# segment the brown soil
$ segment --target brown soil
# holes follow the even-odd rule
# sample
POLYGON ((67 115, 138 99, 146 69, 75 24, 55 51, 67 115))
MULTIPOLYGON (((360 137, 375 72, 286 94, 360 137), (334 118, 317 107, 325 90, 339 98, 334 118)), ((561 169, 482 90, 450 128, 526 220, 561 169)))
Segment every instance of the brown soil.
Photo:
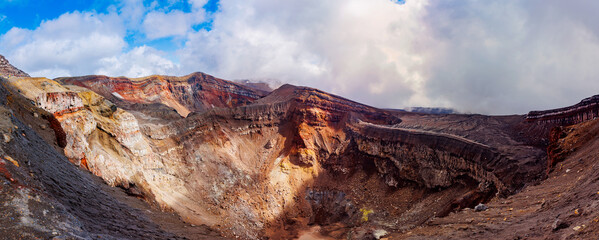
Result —
POLYGON ((599 154, 599 120, 585 123, 569 127, 567 136, 558 140, 562 148, 570 152, 563 162, 557 164, 546 180, 541 181, 538 185, 528 187, 521 192, 506 198, 495 198, 486 205, 490 208, 485 211, 477 212, 471 209, 465 209, 457 213, 453 213, 446 217, 432 219, 420 227, 389 235, 389 239, 597 239, 599 235, 599 203, 599 163, 596 158, 599 154))

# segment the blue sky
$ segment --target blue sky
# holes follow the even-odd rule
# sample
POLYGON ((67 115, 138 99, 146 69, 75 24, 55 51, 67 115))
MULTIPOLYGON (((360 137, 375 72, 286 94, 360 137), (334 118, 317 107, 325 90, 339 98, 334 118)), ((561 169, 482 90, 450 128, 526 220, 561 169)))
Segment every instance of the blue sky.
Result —
POLYGON ((17 27, 33 29, 40 25, 41 21, 43 20, 56 18, 66 12, 79 11, 96 11, 101 12, 106 11, 111 2, 107 1, 70 1, 36 0, 7 0, 0 2, 0 12, 3 16, 3 20, 0 24, 0 33, 5 33, 13 27, 17 27))
POLYGON ((383 108, 399 108, 413 106, 451 107, 464 112, 500 114, 525 113, 530 110, 552 108, 573 104, 583 98, 599 93, 599 70, 596 66, 599 57, 599 1, 528 0, 444 0, 312 0, 292 1, 270 0, 132 0, 96 1, 2 0, 0 4, 0 52, 13 64, 34 76, 55 77, 95 74, 136 77, 154 74, 183 75, 199 71, 227 79, 245 79, 310 86, 341 95, 360 102, 383 108))
MULTIPOLYGON (((0 35, 5 33, 14 27, 29 29, 34 29, 40 26, 41 22, 47 20, 55 19, 67 12, 93 12, 102 14, 106 14, 112 11, 120 11, 124 4, 120 1, 94 0, 61 1, 51 0, 6 0, 0 3, 0 35)), ((129 48, 141 45, 147 45, 166 52, 173 52, 176 48, 182 44, 181 40, 173 37, 164 37, 156 39, 147 39, 142 32, 136 29, 128 29, 125 39, 129 48)), ((166 12, 174 10, 179 10, 185 13, 192 13, 192 7, 190 3, 186 1, 174 1, 170 0, 150 1, 146 0, 141 3, 146 9, 146 11, 156 10, 166 12)), ((217 11, 219 0, 208 0, 206 4, 202 6, 208 16, 217 11)), ((193 30, 198 30, 203 29, 210 30, 212 22, 210 16, 205 21, 193 25, 193 30)))
MULTIPOLYGON (((3 17, 0 27, 0 33, 5 33, 13 27, 18 27, 32 29, 38 27, 43 20, 54 19, 67 12, 80 11, 80 12, 89 11, 93 11, 99 13, 107 13, 110 8, 117 8, 122 7, 123 3, 119 1, 97 0, 62 1, 50 0, 4 0, 0 2, 0 13, 3 17)), ((145 7, 156 9, 165 9, 169 10, 176 9, 186 12, 191 12, 191 5, 185 1, 176 1, 176 2, 164 0, 160 1, 146 1, 142 2, 145 7)), ((218 0, 209 0, 203 7, 207 12, 212 13, 218 10, 218 0)))

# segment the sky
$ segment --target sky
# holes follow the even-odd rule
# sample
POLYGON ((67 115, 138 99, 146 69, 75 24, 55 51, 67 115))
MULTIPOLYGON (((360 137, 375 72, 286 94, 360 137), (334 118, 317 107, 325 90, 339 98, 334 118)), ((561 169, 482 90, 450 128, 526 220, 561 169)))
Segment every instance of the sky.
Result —
POLYGON ((572 105, 599 92, 599 1, 527 0, 325 0, 282 1, 278 0, 88 0, 66 1, 34 0, 0 0, 0 51, 12 64, 33 76, 54 77, 97 74, 133 77, 161 74, 180 76, 200 71, 228 80, 247 79, 287 83, 313 87, 380 108, 431 107, 448 107, 463 112, 489 114, 517 114, 572 105))

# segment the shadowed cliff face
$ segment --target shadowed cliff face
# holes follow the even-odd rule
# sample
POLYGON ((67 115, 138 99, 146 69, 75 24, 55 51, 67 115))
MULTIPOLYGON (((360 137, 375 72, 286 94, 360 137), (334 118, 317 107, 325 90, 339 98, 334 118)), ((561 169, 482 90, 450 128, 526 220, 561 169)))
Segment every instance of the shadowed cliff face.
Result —
POLYGON ((49 112, 60 124, 60 130, 65 136, 64 154, 74 163, 101 177, 111 185, 125 188, 178 213, 187 222, 211 226, 227 236, 253 239, 262 237, 291 238, 309 224, 337 226, 337 233, 368 232, 382 229, 393 231, 413 228, 436 216, 444 216, 453 211, 485 202, 499 194, 503 196, 519 191, 522 187, 543 178, 545 171, 543 140, 528 137, 538 131, 538 125, 528 125, 523 116, 491 117, 475 115, 429 115, 381 110, 311 88, 285 85, 268 94, 206 75, 198 73, 179 78, 159 76, 137 79, 92 76, 52 80, 41 78, 11 78, 8 82, 39 107, 49 112), (186 118, 173 115, 173 109, 186 118))
POLYGON ((487 203, 488 210, 482 212, 466 209, 443 218, 433 219, 420 227, 401 233, 391 233, 389 239, 469 239, 473 238, 480 239, 597 239, 599 234, 599 218, 597 218, 599 194, 596 192, 599 187, 599 163, 596 157, 599 151, 599 120, 592 120, 564 127, 558 127, 552 133, 549 149, 549 164, 547 178, 535 185, 529 186, 517 193, 506 198, 493 199, 487 203))

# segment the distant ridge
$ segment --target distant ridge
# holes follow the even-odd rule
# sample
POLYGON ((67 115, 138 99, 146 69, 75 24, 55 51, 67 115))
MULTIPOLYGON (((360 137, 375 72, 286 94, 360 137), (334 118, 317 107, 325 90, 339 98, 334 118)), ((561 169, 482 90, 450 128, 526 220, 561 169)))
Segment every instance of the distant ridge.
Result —
POLYGON ((459 112, 454 109, 450 108, 430 107, 410 107, 404 109, 405 111, 418 113, 435 114, 459 114, 459 112))
POLYGON ((7 77, 13 77, 11 76, 18 77, 30 77, 30 75, 19 69, 10 64, 9 62, 4 56, 0 55, 0 76, 7 77))

